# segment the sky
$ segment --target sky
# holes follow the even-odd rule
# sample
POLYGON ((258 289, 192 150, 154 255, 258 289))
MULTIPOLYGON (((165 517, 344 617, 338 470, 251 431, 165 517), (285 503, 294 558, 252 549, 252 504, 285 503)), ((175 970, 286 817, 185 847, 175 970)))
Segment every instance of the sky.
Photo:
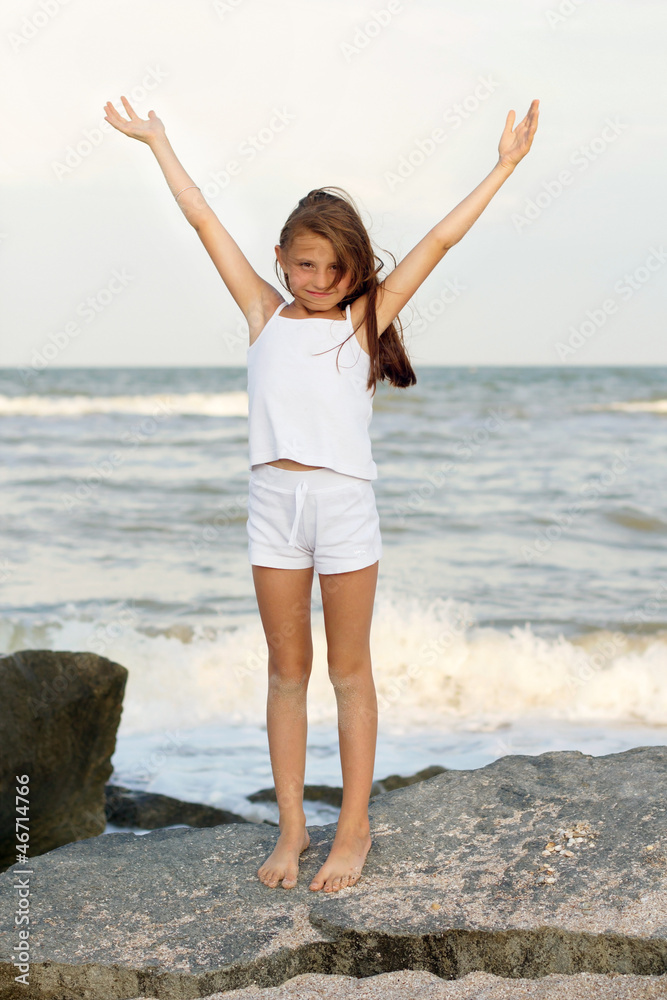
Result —
POLYGON ((114 130, 104 120, 104 104, 126 94, 141 118, 152 108, 162 120, 175 153, 258 273, 290 299, 273 269, 280 228, 300 198, 314 187, 337 184, 353 196, 387 272, 432 228, 492 170, 508 110, 523 118, 533 97, 540 99, 540 123, 532 148, 463 239, 447 253, 400 314, 412 365, 666 365, 667 205, 663 184, 667 159, 666 81, 667 5, 663 0, 382 0, 204 0, 197 4, 183 0, 4 0, 0 14, 0 86, 4 141, 0 150, 0 365, 34 370, 46 366, 245 365, 248 333, 244 317, 178 206, 149 147, 114 130))

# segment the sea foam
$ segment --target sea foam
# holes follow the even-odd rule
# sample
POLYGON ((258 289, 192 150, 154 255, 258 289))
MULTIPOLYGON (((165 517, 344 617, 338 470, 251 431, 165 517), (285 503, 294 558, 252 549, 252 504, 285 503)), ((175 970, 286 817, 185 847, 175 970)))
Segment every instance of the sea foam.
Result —
MULTIPOLYGON (((471 619, 468 606, 449 599, 429 604, 378 594, 371 632, 371 653, 381 723, 406 732, 469 721, 492 728, 536 716, 573 722, 610 721, 667 725, 667 629, 648 635, 630 631, 597 630, 577 640, 540 637, 529 624, 504 632, 492 627, 481 627, 471 619)), ((24 625, 17 619, 0 619, 0 641, 3 649, 40 648, 95 651, 125 666, 129 672, 121 725, 122 734, 204 725, 219 719, 235 724, 264 725, 267 688, 267 647, 259 617, 241 618, 233 625, 219 626, 182 622, 160 628, 141 629, 137 616, 109 613, 109 622, 84 620, 72 610, 72 617, 24 625)), ((336 701, 327 673, 326 640, 321 606, 312 608, 314 662, 308 692, 309 720, 316 725, 331 725, 336 721, 336 701)))

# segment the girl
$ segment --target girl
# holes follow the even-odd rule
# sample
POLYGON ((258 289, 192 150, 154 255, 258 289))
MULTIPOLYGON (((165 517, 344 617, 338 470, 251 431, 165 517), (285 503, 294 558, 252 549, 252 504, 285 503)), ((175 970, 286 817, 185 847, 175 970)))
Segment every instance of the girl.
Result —
POLYGON ((149 144, 183 213, 198 235, 249 325, 248 372, 250 476, 247 529, 249 556, 260 615, 268 646, 267 732, 279 811, 279 836, 275 849, 256 873, 266 886, 295 887, 300 855, 310 844, 303 807, 307 723, 306 698, 313 654, 310 615, 313 574, 317 569, 322 594, 329 674, 336 696, 344 798, 331 851, 309 886, 314 891, 334 892, 358 882, 371 843, 368 805, 373 776, 377 729, 377 703, 371 667, 370 628, 382 545, 372 480, 377 478, 368 431, 377 379, 405 388, 417 382, 395 322, 402 309, 448 250, 464 236, 531 146, 538 122, 539 100, 533 100, 525 118, 514 129, 515 111, 509 111, 498 148, 499 159, 485 179, 419 242, 380 284, 377 276, 382 267, 353 201, 340 189, 315 189, 300 201, 284 225, 274 252, 292 302, 256 273, 180 163, 154 110, 141 120, 123 96, 128 121, 108 101, 105 118, 116 130, 149 144))

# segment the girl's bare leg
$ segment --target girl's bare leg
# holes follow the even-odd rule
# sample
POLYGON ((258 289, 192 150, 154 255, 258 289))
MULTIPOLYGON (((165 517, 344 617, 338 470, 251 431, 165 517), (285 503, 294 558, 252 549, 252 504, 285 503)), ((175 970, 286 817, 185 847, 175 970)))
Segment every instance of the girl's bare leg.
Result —
POLYGON ((310 615, 313 568, 300 570, 278 569, 252 565, 252 571, 259 610, 269 649, 269 680, 267 706, 267 730, 270 754, 279 811, 279 836, 275 849, 258 870, 260 880, 273 889, 281 880, 283 888, 293 888, 296 884, 300 855, 310 844, 303 804, 307 733, 307 688, 312 666, 313 653, 310 615))
POLYGON ((357 882, 371 844, 368 805, 373 777, 377 732, 377 701, 371 666, 370 645, 370 630, 379 566, 377 562, 367 568, 347 573, 319 575, 322 597, 328 653, 328 666, 337 701, 339 739, 343 780, 343 799, 335 837, 329 856, 311 882, 310 890, 336 891, 357 882))

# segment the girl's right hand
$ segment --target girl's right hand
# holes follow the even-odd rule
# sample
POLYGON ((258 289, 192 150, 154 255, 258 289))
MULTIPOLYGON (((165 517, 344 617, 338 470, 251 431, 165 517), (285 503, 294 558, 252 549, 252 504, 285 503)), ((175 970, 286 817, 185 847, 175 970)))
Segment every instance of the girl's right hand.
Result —
POLYGON ((121 95, 121 100, 129 116, 129 121, 118 113, 110 101, 104 107, 106 112, 105 119, 117 130, 131 137, 150 144, 155 138, 166 135, 162 121, 158 118, 153 110, 148 112, 148 120, 141 119, 134 111, 126 98, 121 95))

